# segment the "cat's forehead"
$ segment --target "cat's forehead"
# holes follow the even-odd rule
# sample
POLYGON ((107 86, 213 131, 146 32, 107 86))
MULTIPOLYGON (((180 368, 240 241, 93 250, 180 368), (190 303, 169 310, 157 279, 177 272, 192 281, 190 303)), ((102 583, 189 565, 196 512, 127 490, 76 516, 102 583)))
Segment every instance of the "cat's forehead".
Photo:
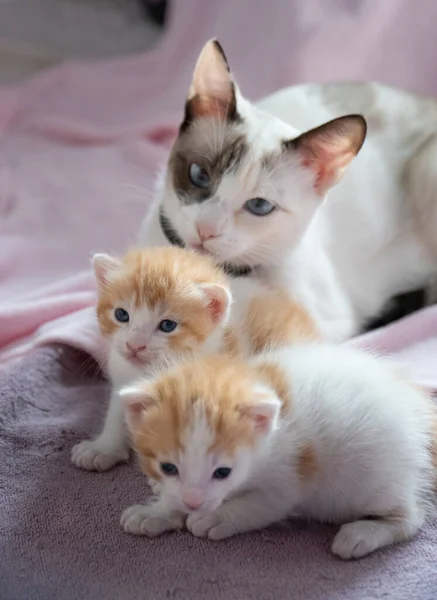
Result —
POLYGON ((241 122, 222 122, 212 118, 202 118, 195 122, 187 129, 181 132, 174 144, 170 158, 168 171, 175 191, 186 204, 199 203, 211 198, 226 179, 232 179, 234 188, 242 181, 257 184, 259 178, 271 172, 276 166, 279 157, 283 156, 284 148, 283 142, 293 134, 294 130, 288 128, 285 124, 269 115, 261 113, 250 121, 246 119, 241 122), (190 181, 190 167, 194 162, 209 173, 209 186, 197 187, 190 181))

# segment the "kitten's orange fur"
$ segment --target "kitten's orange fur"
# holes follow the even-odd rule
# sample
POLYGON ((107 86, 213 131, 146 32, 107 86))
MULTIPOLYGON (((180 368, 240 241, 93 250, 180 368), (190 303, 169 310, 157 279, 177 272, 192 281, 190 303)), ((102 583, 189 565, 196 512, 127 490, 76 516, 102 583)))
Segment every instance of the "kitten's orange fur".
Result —
POLYGON ((165 304, 169 307, 171 313, 177 315, 182 325, 176 333, 169 338, 169 345, 172 350, 184 350, 201 343, 212 333, 211 317, 215 306, 209 307, 212 311, 205 310, 205 302, 203 298, 189 293, 190 288, 196 284, 207 284, 216 283, 228 289, 227 278, 219 267, 209 257, 197 255, 190 251, 171 246, 159 248, 135 249, 126 254, 121 260, 120 267, 113 273, 105 286, 99 292, 97 314, 103 336, 111 336, 120 325, 112 319, 111 312, 120 301, 133 301, 136 308, 143 306, 153 309, 158 305, 165 304))
POLYGON ((154 479, 161 479, 156 462, 160 457, 171 457, 184 450, 182 435, 190 429, 190 419, 193 419, 196 412, 193 407, 199 408, 204 415, 208 426, 213 434, 213 442, 211 450, 222 450, 231 454, 241 445, 252 445, 257 440, 253 421, 246 417, 245 408, 253 403, 254 397, 247 392, 252 388, 247 384, 256 382, 270 384, 276 390, 285 407, 291 405, 281 371, 273 365, 266 364, 256 372, 242 359, 229 360, 227 356, 218 354, 207 357, 196 364, 197 370, 193 371, 193 362, 182 365, 168 372, 164 372, 151 382, 145 382, 138 386, 144 396, 151 399, 152 407, 148 409, 143 420, 138 414, 131 421, 132 442, 145 472, 154 479))
POLYGON ((285 290, 268 290, 250 302, 244 325, 249 337, 252 353, 257 354, 270 347, 283 346, 298 340, 315 340, 320 339, 320 335, 313 320, 306 309, 298 303, 292 300, 285 290))

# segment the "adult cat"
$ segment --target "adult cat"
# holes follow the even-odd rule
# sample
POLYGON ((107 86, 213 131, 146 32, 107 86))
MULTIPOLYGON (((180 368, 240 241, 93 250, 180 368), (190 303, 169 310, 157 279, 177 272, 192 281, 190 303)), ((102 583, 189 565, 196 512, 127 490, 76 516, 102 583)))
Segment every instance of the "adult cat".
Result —
POLYGON ((197 62, 185 107, 185 114, 152 210, 141 231, 140 242, 153 245, 170 242, 209 252, 235 276, 250 272, 272 283, 286 283, 296 299, 304 304, 324 334, 334 340, 343 340, 359 332, 368 320, 379 315, 393 295, 427 286, 437 269, 437 219, 433 165, 437 162, 437 103, 374 83, 303 85, 285 89, 254 104, 244 98, 232 78, 224 53, 217 41, 211 40, 204 47, 197 62), (367 135, 367 140, 354 161, 367 135))

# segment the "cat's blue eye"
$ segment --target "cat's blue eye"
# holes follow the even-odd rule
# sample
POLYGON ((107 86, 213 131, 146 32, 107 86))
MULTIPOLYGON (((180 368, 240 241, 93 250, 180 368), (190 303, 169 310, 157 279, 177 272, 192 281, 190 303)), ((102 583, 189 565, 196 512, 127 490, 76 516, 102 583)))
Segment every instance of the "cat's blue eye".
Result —
POLYGON ((177 466, 171 463, 160 463, 160 468, 163 474, 169 476, 177 476, 179 473, 177 466))
POLYGON ((125 323, 129 322, 129 313, 125 310, 121 308, 116 308, 114 312, 115 319, 120 322, 125 323))
POLYGON ((247 211, 256 216, 266 216, 270 214, 275 210, 276 206, 270 202, 263 198, 257 197, 249 200, 244 204, 243 208, 247 211))
POLYGON ((158 329, 165 333, 170 333, 176 329, 177 325, 175 321, 167 319, 163 319, 160 323, 159 322, 158 329))
POLYGON ((220 467, 215 470, 213 474, 213 478, 216 479, 226 479, 231 473, 232 469, 227 467, 220 467))
POLYGON ((208 188, 210 184, 210 177, 207 171, 196 163, 192 163, 189 168, 189 176, 191 181, 194 186, 201 188, 208 188))

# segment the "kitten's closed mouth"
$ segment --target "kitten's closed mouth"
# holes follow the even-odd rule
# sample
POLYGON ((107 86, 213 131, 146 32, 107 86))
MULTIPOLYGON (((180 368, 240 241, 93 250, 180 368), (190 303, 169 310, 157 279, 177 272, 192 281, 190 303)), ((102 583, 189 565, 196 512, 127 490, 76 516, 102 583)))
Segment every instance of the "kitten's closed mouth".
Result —
POLYGON ((135 355, 131 355, 123 354, 124 358, 130 363, 135 366, 143 366, 149 363, 149 362, 148 358, 143 358, 139 356, 135 355))

